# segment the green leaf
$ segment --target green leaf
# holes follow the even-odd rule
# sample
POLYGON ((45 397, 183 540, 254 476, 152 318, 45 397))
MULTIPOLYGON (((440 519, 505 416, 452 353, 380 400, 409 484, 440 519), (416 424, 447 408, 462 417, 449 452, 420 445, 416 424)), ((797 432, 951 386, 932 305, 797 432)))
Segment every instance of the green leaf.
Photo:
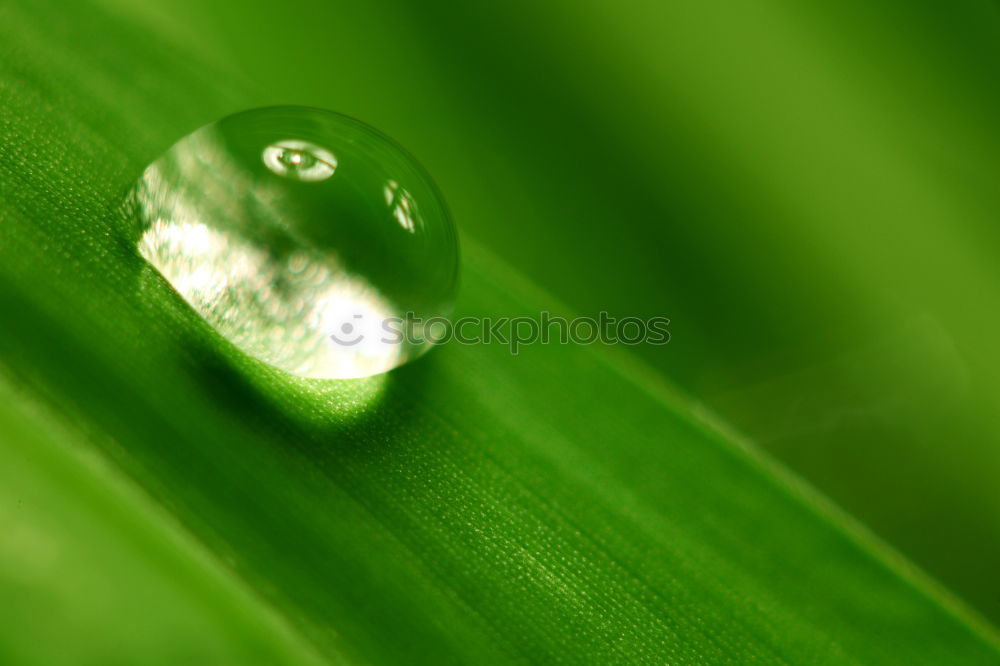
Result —
POLYGON ((40 405, 27 403, 22 392, 4 384, 0 404, 0 520, 0 590, 3 630, 0 634, 0 659, 6 664, 177 664, 181 663, 324 664, 236 578, 188 537, 177 523, 93 453, 86 440, 58 423, 59 419, 40 405))
MULTIPOLYGON (((1000 658, 992 630, 835 509, 626 355, 598 347, 534 346, 513 357, 502 345, 448 346, 387 376, 354 382, 312 383, 288 378, 245 358, 215 335, 116 234, 117 203, 142 168, 177 137, 227 112, 271 101, 228 71, 224 59, 163 22, 154 31, 138 13, 119 18, 93 6, 37 2, 0 7, 0 351, 9 373, 1 415, 0 570, 0 656, 15 664, 236 663, 828 663, 989 664, 1000 658)), ((511 316, 566 309, 467 236, 460 315, 511 316)), ((267 49, 264 25, 253 33, 267 49)))

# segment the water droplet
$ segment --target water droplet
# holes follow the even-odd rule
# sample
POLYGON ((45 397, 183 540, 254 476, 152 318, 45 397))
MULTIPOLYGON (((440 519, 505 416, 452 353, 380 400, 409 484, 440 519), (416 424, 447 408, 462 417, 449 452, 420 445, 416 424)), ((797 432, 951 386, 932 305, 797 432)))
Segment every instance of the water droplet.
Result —
POLYGON ((273 107, 234 114, 184 137, 148 167, 130 193, 128 203, 137 250, 208 323, 242 351, 295 375, 312 378, 356 378, 382 373, 424 353, 429 347, 407 321, 448 316, 455 296, 458 259, 456 233, 439 194, 424 171, 397 144, 367 125, 333 112, 301 107, 273 107))

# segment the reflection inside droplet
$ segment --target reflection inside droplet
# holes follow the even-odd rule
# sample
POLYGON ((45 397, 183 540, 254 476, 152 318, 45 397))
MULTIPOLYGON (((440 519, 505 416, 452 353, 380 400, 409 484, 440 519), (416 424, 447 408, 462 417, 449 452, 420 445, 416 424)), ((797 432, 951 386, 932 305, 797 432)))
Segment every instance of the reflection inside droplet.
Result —
POLYGON ((395 181, 391 179, 384 188, 384 195, 386 203, 392 211, 393 216, 402 228, 411 233, 416 233, 417 219, 419 219, 415 201, 411 195, 395 181))
POLYGON ((335 157, 330 151, 305 141, 293 139, 285 139, 263 149, 262 157, 263 163, 275 174, 307 182, 316 182, 331 177, 337 166, 337 161, 335 157))
POLYGON ((137 250, 207 322, 241 350, 292 374, 314 378, 354 378, 382 373, 425 352, 429 344, 406 337, 396 323, 413 316, 424 319, 449 314, 456 285, 457 249, 453 227, 436 190, 414 161, 387 138, 361 123, 331 112, 283 106, 237 114, 192 133, 149 166, 129 196, 138 227, 137 250))

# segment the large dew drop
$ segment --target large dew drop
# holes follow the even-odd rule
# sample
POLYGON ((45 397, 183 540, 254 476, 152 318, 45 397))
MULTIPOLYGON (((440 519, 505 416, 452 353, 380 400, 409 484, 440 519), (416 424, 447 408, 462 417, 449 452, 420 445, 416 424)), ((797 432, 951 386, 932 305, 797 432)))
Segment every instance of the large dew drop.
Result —
POLYGON ((421 167, 393 141, 365 124, 332 112, 302 107, 274 107, 238 113, 202 128, 180 140, 146 169, 129 196, 129 208, 137 224, 135 239, 138 250, 206 321, 242 351, 292 374, 310 378, 358 378, 385 372, 424 353, 430 345, 421 340, 419 321, 449 315, 456 289, 458 252, 455 231, 439 194, 421 167))

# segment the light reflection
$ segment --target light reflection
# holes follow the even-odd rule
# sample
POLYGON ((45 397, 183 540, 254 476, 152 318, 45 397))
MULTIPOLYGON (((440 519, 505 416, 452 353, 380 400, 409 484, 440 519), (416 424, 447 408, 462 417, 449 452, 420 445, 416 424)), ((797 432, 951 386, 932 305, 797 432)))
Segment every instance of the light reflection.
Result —
POLYGON ((275 174, 306 182, 316 182, 324 180, 332 176, 337 168, 337 160, 330 151, 309 142, 292 139, 287 139, 265 147, 262 154, 262 162, 275 174))
POLYGON ((175 290, 224 336, 243 351, 298 376, 310 378, 348 378, 363 377, 387 371, 397 365, 401 346, 386 338, 380 324, 393 312, 372 287, 332 267, 331 257, 311 256, 303 250, 282 259, 231 236, 196 222, 177 222, 159 219, 142 235, 137 249, 169 282, 175 290))
POLYGON ((395 180, 390 180, 385 186, 383 192, 386 203, 392 210, 392 214, 402 228, 411 233, 416 233, 416 222, 418 215, 415 201, 410 193, 395 180))

